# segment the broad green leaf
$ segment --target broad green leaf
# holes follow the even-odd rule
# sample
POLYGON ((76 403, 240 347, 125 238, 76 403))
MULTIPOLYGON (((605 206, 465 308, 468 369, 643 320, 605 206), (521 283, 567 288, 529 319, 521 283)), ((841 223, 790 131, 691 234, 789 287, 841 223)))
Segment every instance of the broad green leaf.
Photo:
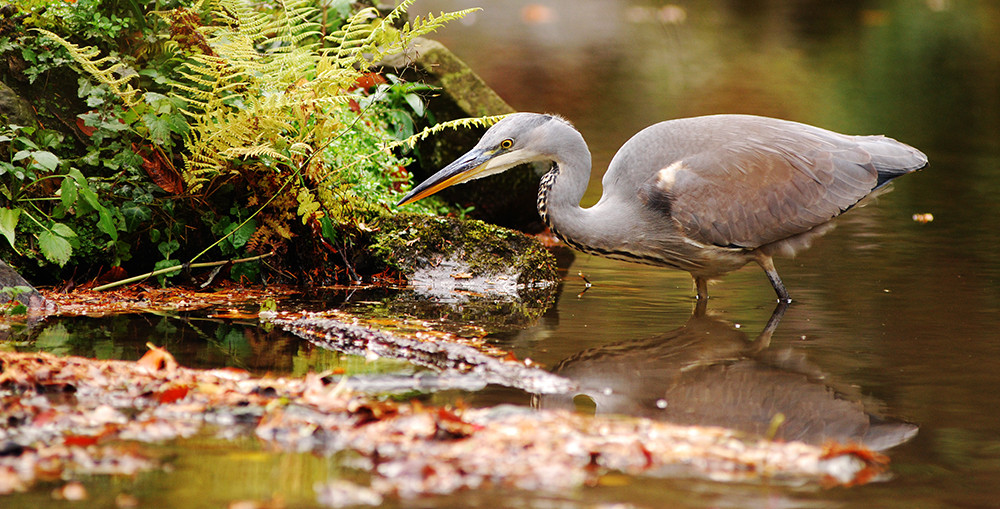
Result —
POLYGON ((61 186, 61 203, 66 207, 71 207, 76 201, 78 197, 77 187, 74 179, 67 177, 63 179, 61 186))
POLYGON ((169 143, 171 132, 171 128, 167 120, 151 113, 142 116, 144 123, 149 130, 149 137, 156 145, 165 145, 169 143))
POLYGON ((105 208, 103 207, 98 210, 99 218, 97 223, 98 229, 109 236, 114 241, 118 241, 118 232, 110 212, 105 208))
POLYGON ((40 234, 38 238, 40 251, 48 260, 61 266, 65 265, 69 260, 72 253, 72 248, 69 242, 65 237, 58 235, 52 231, 45 231, 40 234))
MULTIPOLYGON (((246 244, 255 232, 257 228, 256 221, 250 220, 232 234, 229 238, 232 245, 237 248, 241 247, 246 244)), ((229 228, 227 228, 227 233, 235 228, 238 224, 234 224, 229 228)))
POLYGON ((81 187, 85 187, 89 186, 88 182, 86 178, 79 169, 73 167, 67 172, 67 176, 73 178, 77 183, 81 187))
POLYGON ((50 230, 57 235, 66 238, 76 237, 78 235, 70 227, 62 223, 55 223, 51 226, 50 230))
POLYGON ((34 161, 43 168, 49 171, 54 171, 58 166, 60 159, 54 154, 47 151, 35 151, 31 153, 34 161))
MULTIPOLYGON (((154 270, 158 270, 166 268, 178 266, 182 265, 180 261, 173 259, 168 260, 162 260, 158 262, 154 266, 154 270)), ((161 286, 165 286, 167 277, 172 277, 178 274, 181 270, 175 270, 175 271, 163 274, 158 275, 157 278, 161 286)))
POLYGON ((21 211, 18 207, 17 209, 0 208, 0 232, 5 236, 12 247, 14 247, 15 235, 15 229, 18 222, 21 211))
POLYGON ((416 114, 422 117, 424 114, 424 104, 422 100, 418 95, 414 94, 407 94, 403 96, 405 100, 416 114))
POLYGON ((178 241, 171 239, 172 240, 160 242, 158 245, 158 249, 165 258, 169 258, 171 254, 178 250, 180 246, 178 241))
POLYGON ((106 208, 101 204, 97 195, 90 187, 89 182, 78 169, 74 168, 69 171, 67 175, 73 178, 79 186, 79 197, 83 198, 82 202, 77 204, 79 209, 78 214, 84 215, 90 212, 90 210, 102 211, 106 212, 106 208))
MULTIPOLYGON (((120 209, 124 218, 124 222, 126 231, 131 232, 135 231, 144 223, 148 221, 152 218, 152 213, 150 208, 144 205, 137 204, 134 202, 128 202, 120 209)), ((159 239, 153 239, 154 243, 159 239)))
POLYGON ((325 216, 319 219, 321 226, 321 232, 324 238, 331 241, 336 241, 338 236, 337 237, 337 232, 332 223, 328 217, 325 216))
POLYGON ((170 99, 166 96, 155 92, 147 91, 143 96, 144 101, 149 104, 154 106, 158 103, 162 101, 167 101, 170 99))
POLYGON ((41 129, 36 132, 36 136, 39 140, 42 146, 47 148, 51 148, 55 147, 64 140, 65 136, 61 133, 57 131, 48 129, 41 129))
POLYGON ((171 131, 180 135, 186 135, 190 130, 190 126, 185 116, 181 114, 170 114, 163 117, 166 121, 171 131))
POLYGON ((6 310, 6 314, 13 316, 27 315, 28 307, 19 301, 13 300, 6 304, 11 307, 6 310), (11 303, 15 303, 12 306, 11 303))

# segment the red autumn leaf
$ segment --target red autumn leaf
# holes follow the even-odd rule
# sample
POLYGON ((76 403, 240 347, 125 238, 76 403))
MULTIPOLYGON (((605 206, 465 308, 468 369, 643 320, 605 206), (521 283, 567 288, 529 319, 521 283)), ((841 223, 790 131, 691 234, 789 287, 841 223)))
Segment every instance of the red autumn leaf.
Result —
POLYGON ((83 118, 77 117, 76 124, 79 130, 85 135, 89 137, 96 131, 96 127, 91 126, 87 126, 83 118))
POLYGON ((467 437, 471 435, 475 432, 483 429, 483 426, 466 422, 459 416, 450 410, 442 407, 438 409, 436 422, 439 432, 443 432, 450 438, 458 438, 467 437))
POLYGON ((160 152, 151 147, 138 147, 133 144, 133 149, 143 160, 142 167, 153 182, 155 184, 165 191, 171 194, 181 194, 183 191, 183 180, 180 174, 160 152))
POLYGON ((185 385, 171 387, 164 390, 159 393, 156 398, 159 403, 164 404, 169 404, 184 398, 188 394, 190 387, 185 385))
POLYGON ((95 436, 77 435, 69 435, 64 438, 64 445, 69 446, 74 446, 85 447, 97 444, 99 437, 95 436))
POLYGON ((355 81, 356 88, 360 88, 366 90, 380 84, 384 84, 387 83, 386 79, 381 75, 377 73, 365 73, 355 81))
POLYGON ((114 266, 109 269, 100 275, 96 280, 100 283, 104 283, 121 280, 127 278, 127 273, 122 267, 118 266, 114 266))

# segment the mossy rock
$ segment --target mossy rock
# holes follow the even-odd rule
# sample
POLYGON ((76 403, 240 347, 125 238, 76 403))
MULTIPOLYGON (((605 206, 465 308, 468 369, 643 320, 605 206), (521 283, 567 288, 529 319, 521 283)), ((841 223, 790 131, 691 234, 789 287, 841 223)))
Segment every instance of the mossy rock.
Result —
POLYGON ((484 294, 513 294, 536 288, 553 287, 558 279, 555 257, 534 239, 519 232, 480 221, 406 214, 400 214, 383 220, 370 248, 373 254, 407 277, 411 283, 435 287, 446 293, 457 289, 484 294))

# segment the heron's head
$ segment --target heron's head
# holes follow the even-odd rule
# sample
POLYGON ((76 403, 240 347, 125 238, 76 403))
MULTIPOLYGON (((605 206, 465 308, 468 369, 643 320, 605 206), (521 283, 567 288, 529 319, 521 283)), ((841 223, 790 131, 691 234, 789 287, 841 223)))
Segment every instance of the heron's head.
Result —
POLYGON ((551 153, 547 150, 554 125, 569 126, 568 122, 558 116, 529 113, 516 113, 505 117, 488 130, 474 148, 415 187, 396 204, 400 206, 422 199, 450 186, 499 173, 519 164, 541 160, 552 159, 551 153))

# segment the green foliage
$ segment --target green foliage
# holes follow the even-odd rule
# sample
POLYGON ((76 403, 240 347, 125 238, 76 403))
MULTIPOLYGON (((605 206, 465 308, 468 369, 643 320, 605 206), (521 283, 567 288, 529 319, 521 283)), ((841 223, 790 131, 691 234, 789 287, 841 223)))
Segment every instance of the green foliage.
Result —
MULTIPOLYGON (((7 200, 0 209, 0 232, 20 254, 60 265, 93 253, 115 265, 127 260, 138 245, 161 257, 155 268, 173 267, 198 248, 208 231, 219 240, 210 246, 219 255, 234 257, 256 252, 288 251, 295 236, 310 235, 333 252, 347 247, 386 214, 410 182, 406 152, 418 138, 440 129, 414 134, 419 118, 433 123, 422 97, 432 91, 426 85, 407 83, 394 76, 369 80, 368 69, 378 60, 404 50, 411 41, 471 12, 467 10, 399 22, 413 1, 406 0, 383 19, 373 7, 350 14, 350 2, 332 2, 323 13, 307 0, 292 0, 267 6, 232 0, 197 0, 187 5, 133 2, 103 5, 99 0, 80 0, 76 3, 20 0, 31 30, 0 38, 0 53, 15 55, 27 64, 29 81, 74 67, 80 77, 75 91, 82 109, 74 113, 84 144, 38 129, 9 126, 0 161, 0 191, 7 200), (145 18, 143 10, 165 9, 145 18)), ((429 199, 413 208, 429 213, 437 212, 441 203, 429 199)))
POLYGON ((64 221, 94 225, 114 243, 118 240, 119 216, 103 205, 86 177, 76 168, 60 169, 64 162, 50 150, 58 150, 63 141, 63 136, 53 131, 13 125, 9 125, 0 132, 0 142, 6 143, 0 150, 8 159, 0 161, 0 195, 5 206, 0 207, 0 231, 14 251, 20 255, 18 229, 22 217, 27 218, 32 225, 25 226, 37 240, 37 250, 45 259, 60 266, 65 265, 71 258, 74 247, 79 247, 77 231, 64 221))

